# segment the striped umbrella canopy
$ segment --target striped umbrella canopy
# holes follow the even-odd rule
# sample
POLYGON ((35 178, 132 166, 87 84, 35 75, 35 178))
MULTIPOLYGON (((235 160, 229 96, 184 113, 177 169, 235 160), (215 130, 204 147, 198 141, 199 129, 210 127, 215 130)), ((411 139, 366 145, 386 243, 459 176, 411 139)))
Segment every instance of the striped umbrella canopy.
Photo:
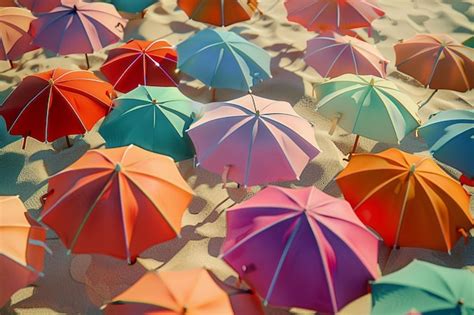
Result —
POLYGON ((306 52, 304 59, 306 63, 312 67, 323 77, 328 77, 333 78, 341 75, 350 73, 358 75, 372 75, 382 77, 386 77, 386 68, 389 61, 385 59, 375 46, 359 39, 346 35, 344 36, 334 32, 326 32, 308 41, 306 52))
POLYGON ((249 42, 235 33, 219 29, 204 29, 177 45, 178 59, 178 66, 179 70, 201 81, 208 86, 214 88, 226 88, 248 92, 255 85, 271 77, 270 63, 271 57, 265 50, 249 42))

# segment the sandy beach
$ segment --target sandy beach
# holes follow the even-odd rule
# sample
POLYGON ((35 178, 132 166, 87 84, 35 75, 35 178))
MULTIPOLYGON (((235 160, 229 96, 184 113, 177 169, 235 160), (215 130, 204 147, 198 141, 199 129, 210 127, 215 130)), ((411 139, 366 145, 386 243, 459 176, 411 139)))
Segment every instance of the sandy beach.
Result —
MULTIPOLYGON (((192 161, 179 162, 179 170, 196 194, 182 221, 181 238, 148 249, 139 257, 139 262, 131 266, 118 259, 97 255, 66 255, 66 249, 50 230, 48 244, 54 254, 46 256, 44 275, 34 285, 18 291, 0 314, 100 314, 100 306, 138 280, 148 269, 179 270, 197 267, 205 267, 213 271, 218 278, 231 284, 236 281, 235 272, 218 258, 226 230, 225 209, 257 192, 257 187, 250 192, 232 187, 223 190, 220 176, 192 166, 192 161)), ((253 89, 254 94, 268 98, 287 101, 293 105, 296 112, 310 121, 314 126, 316 140, 322 152, 305 169, 299 181, 280 184, 287 187, 314 186, 335 197, 342 196, 333 178, 348 164, 343 159, 350 150, 355 137, 338 127, 332 137, 327 133, 332 123, 315 112, 315 100, 312 96, 312 85, 323 80, 316 72, 305 64, 303 57, 307 40, 317 35, 296 24, 288 22, 282 0, 261 0, 260 8, 264 15, 227 28, 264 48, 272 57, 272 78, 253 89)), ((411 37, 418 33, 445 33, 462 42, 473 34, 474 6, 468 0, 379 0, 379 5, 387 15, 374 22, 372 39, 365 30, 358 30, 361 37, 374 44, 389 61, 388 78, 415 101, 424 100, 432 91, 423 87, 418 82, 396 70, 393 45, 401 39, 411 37)), ((29 138, 26 149, 22 151, 22 140, 7 134, 4 122, 0 118, 0 195, 19 195, 33 217, 38 217, 41 206, 40 198, 47 190, 47 179, 80 158, 87 150, 104 147, 104 141, 96 131, 100 123, 87 135, 71 137, 72 148, 67 148, 63 138, 50 145, 29 138)), ((126 15, 130 20, 126 28, 124 41, 131 39, 152 39, 163 38, 175 45, 207 26, 191 20, 177 8, 175 0, 161 0, 149 8, 143 20, 138 16, 126 15)), ((85 66, 84 55, 56 56, 41 49, 24 55, 15 69, 9 70, 8 62, 0 61, 0 103, 25 76, 55 68, 78 69, 85 66)), ((385 273, 400 269, 416 257, 441 265, 460 268, 474 265, 474 241, 465 246, 461 240, 451 254, 421 249, 402 249, 394 251, 389 257, 387 248, 381 247, 379 256, 380 268, 385 273)), ((432 114, 441 110, 474 108, 474 91, 464 93, 442 90, 419 113, 423 123, 432 114)), ((206 103, 210 101, 211 92, 199 82, 183 75, 180 88, 183 93, 196 101, 206 103)), ((426 144, 413 133, 403 140, 398 148, 419 155, 429 155, 426 144)), ((365 296, 346 307, 340 314, 368 314, 370 310, 370 296, 365 296)), ((92 71, 98 76, 105 79, 99 70, 109 50, 121 44, 117 43, 89 56, 92 71)), ((381 152, 391 146, 362 138, 357 152, 381 152)), ((266 314, 308 314, 301 310, 285 310, 267 307, 266 314)), ((242 96, 239 92, 218 90, 217 100, 226 100, 242 96)), ((454 177, 459 175, 453 170, 446 168, 454 177)), ((474 213, 474 201, 471 197, 471 212, 474 213)))

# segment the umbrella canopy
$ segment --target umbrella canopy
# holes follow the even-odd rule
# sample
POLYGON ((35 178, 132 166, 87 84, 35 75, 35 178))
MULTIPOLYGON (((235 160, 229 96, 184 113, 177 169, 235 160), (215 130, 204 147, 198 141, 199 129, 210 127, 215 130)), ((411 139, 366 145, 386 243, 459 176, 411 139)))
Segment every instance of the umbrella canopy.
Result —
POLYGON ((153 4, 159 2, 156 0, 132 0, 134 1, 126 0, 110 0, 109 2, 111 3, 120 11, 132 13, 137 13, 141 12, 153 4))
POLYGON ((474 36, 471 36, 471 37, 464 41, 462 44, 468 47, 473 48, 474 48, 474 36))
POLYGON ((79 253, 98 253, 134 261, 137 255, 150 246, 172 239, 180 232, 182 215, 192 199, 192 191, 181 176, 173 160, 169 157, 153 153, 132 145, 127 147, 108 149, 91 150, 69 167, 48 179, 49 192, 39 218, 56 232, 70 252, 79 253))
POLYGON ((353 37, 346 35, 344 36, 334 32, 326 32, 308 41, 307 44, 306 54, 304 58, 306 63, 312 67, 323 77, 335 77, 349 73, 360 75, 372 75, 380 77, 385 77, 388 60, 384 58, 375 46, 353 37))
POLYGON ((414 37, 403 41, 394 45, 396 56, 396 66, 398 70, 413 77, 424 85, 433 89, 448 89, 463 92, 474 88, 474 50, 464 46, 451 37, 445 34, 419 34, 414 37))
POLYGON ((0 293, 0 307, 6 303, 14 292, 34 282, 42 274, 45 250, 49 251, 44 242, 46 237, 46 230, 30 218, 25 207, 18 196, 0 196, 0 293))
POLYGON ((44 13, 48 12, 61 5, 61 0, 15 0, 19 3, 18 4, 24 7, 25 7, 35 14, 40 13, 44 13))
POLYGON ((372 285, 372 314, 405 314, 414 309, 421 314, 474 314, 474 273, 468 270, 449 268, 435 265, 431 263, 415 260, 403 269, 383 277, 376 281, 372 285))
POLYGON ((218 88, 226 88, 244 91, 248 91, 255 85, 266 79, 271 77, 270 63, 271 57, 265 50, 249 42, 235 33, 218 29, 204 29, 177 45, 178 59, 178 69, 201 81, 209 87, 218 88))
POLYGON ((0 108, 0 114, 5 119, 9 133, 15 135, 30 136, 40 141, 53 141, 61 137, 76 134, 82 134, 91 129, 95 123, 109 112, 112 104, 113 90, 111 85, 97 78, 92 72, 80 70, 67 70, 58 68, 53 70, 32 75, 26 77, 6 100, 0 108))
POLYGON ((474 164, 472 160, 474 156, 474 109, 467 110, 449 110, 438 113, 430 118, 423 126, 418 129, 420 134, 426 142, 430 148, 430 151, 434 158, 457 169, 469 178, 474 179, 474 164))
POLYGON ((275 306, 304 308, 326 313, 335 313, 348 303, 368 292, 369 282, 379 275, 377 262, 378 248, 378 240, 358 219, 346 201, 332 197, 313 187, 290 189, 273 186, 269 186, 250 199, 227 210, 227 235, 222 248, 222 257, 265 301, 275 306))
POLYGON ((214 280, 207 269, 192 269, 182 271, 148 272, 131 287, 116 297, 105 307, 105 314, 159 314, 174 315, 188 314, 205 315, 212 314, 233 315, 248 315, 263 314, 260 306, 254 302, 253 295, 243 290, 236 290, 229 296, 214 280), (240 300, 236 303, 232 303, 232 298, 237 296, 240 300), (245 306, 245 312, 239 308, 245 306), (252 309, 247 306, 252 305, 252 309))
POLYGON ((125 93, 131 91, 139 85, 158 86, 177 86, 179 81, 175 72, 177 63, 177 53, 170 43, 164 40, 147 41, 141 40, 132 40, 123 45, 110 51, 107 59, 101 67, 101 71, 105 76, 109 82, 111 82, 116 90, 125 93))
POLYGON ((448 251, 453 247, 459 238, 473 227, 473 221, 469 208, 469 195, 460 184, 443 171, 434 161, 427 157, 421 157, 406 153, 397 149, 389 149, 379 154, 360 154, 354 155, 347 166, 339 175, 336 180, 346 200, 352 205, 357 216, 367 225, 379 233, 388 246, 416 247, 448 251))
POLYGON ((406 135, 418 127, 420 122, 417 112, 418 107, 407 95, 403 93, 389 80, 372 76, 360 76, 348 74, 323 82, 315 88, 318 101, 316 109, 323 116, 336 122, 346 131, 377 141, 394 144, 398 144, 406 135))
POLYGON ((137 145, 147 150, 167 155, 178 161, 193 157, 194 153, 191 141, 185 131, 189 128, 193 120, 193 101, 182 94, 177 88, 141 86, 115 100, 114 110, 107 116, 99 130, 106 143, 107 147, 118 147, 133 144, 137 145))
POLYGON ((212 104, 216 107, 204 113, 203 117, 193 124, 188 132, 196 149, 198 164, 209 171, 223 175, 224 182, 228 179, 250 186, 281 181, 286 181, 298 179, 303 170, 310 161, 320 153, 316 143, 313 129, 309 123, 295 112, 289 103, 262 98, 249 95, 228 102, 212 104))
POLYGON ((3 8, 0 8, 0 60, 15 60, 20 58, 25 53, 39 48, 31 43, 32 39, 31 35, 28 32, 30 24, 35 18, 28 10, 22 8, 7 7, 3 8))
POLYGON ((120 16, 113 5, 105 3, 90 3, 79 0, 61 0, 61 4, 51 11, 40 15, 38 18, 31 23, 31 32, 35 34, 33 43, 56 53, 63 55, 78 53, 92 53, 120 40, 123 38, 123 29, 128 21, 120 16))
POLYGON ((258 4, 258 0, 208 0, 204 1, 200 0, 178 0, 178 5, 191 19, 216 26, 225 26, 244 21, 249 20, 257 9, 258 4))
POLYGON ((302 25, 311 31, 317 31, 349 29, 364 27, 370 27, 373 20, 377 19, 384 15, 384 11, 376 6, 376 0, 286 0, 285 4, 288 14, 288 20, 298 23, 302 25))

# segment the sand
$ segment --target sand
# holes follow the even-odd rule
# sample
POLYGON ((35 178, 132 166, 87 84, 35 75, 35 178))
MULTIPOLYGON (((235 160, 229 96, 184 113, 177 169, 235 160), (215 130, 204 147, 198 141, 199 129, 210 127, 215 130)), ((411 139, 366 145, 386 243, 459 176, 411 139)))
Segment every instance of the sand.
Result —
MULTIPOLYGON (((137 280, 147 269, 176 270, 202 266, 209 268, 221 279, 232 283, 236 276, 227 265, 217 258, 225 233, 225 208, 246 197, 246 192, 235 189, 221 189, 220 177, 198 168, 193 168, 190 161, 180 163, 180 171, 197 194, 183 219, 182 238, 150 248, 142 254, 139 263, 129 267, 124 261, 98 255, 68 255, 59 240, 49 240, 48 244, 54 253, 46 258, 45 275, 35 285, 18 291, 0 313, 39 314, 97 314, 102 304, 137 280)), ((301 60, 307 40, 316 35, 286 20, 286 13, 281 0, 262 0, 261 8, 265 15, 229 28, 267 50, 272 56, 273 78, 254 89, 256 95, 290 102, 298 113, 310 120, 315 126, 315 135, 322 152, 305 170, 300 181, 282 184, 289 187, 313 185, 336 197, 342 196, 333 179, 347 164, 342 159, 350 150, 355 137, 338 128, 332 137, 327 134, 331 123, 314 112, 315 101, 310 97, 312 84, 321 81, 321 77, 301 60)), ((474 17, 474 7, 466 0, 380 0, 380 5, 386 12, 386 17, 374 22, 373 38, 369 39, 391 61, 388 67, 389 78, 416 101, 425 99, 431 92, 409 77, 396 71, 392 46, 400 39, 424 32, 444 32, 461 41, 469 37, 474 17)), ((0 195, 19 195, 33 216, 38 216, 41 205, 38 198, 47 190, 47 178, 74 162, 89 149, 103 147, 104 141, 95 131, 74 138, 72 147, 68 149, 62 139, 51 145, 29 139, 26 150, 21 150, 21 140, 6 134, 4 123, 0 121, 0 195)), ((184 13, 177 10, 175 0, 162 0, 160 4, 150 7, 144 19, 132 19, 126 29, 125 41, 133 38, 151 40, 162 37, 175 44, 203 28, 203 24, 188 20, 184 13)), ((25 55, 16 69, 8 70, 8 62, 0 63, 0 100, 4 99, 24 76, 58 67, 77 69, 85 65, 83 54, 60 57, 39 50, 25 55)), ((474 246, 472 241, 466 248, 461 241, 451 254, 417 249, 404 249, 394 252, 387 261, 387 248, 381 247, 380 264, 383 272, 391 272, 402 267, 415 257, 451 267, 474 265, 474 246)), ((474 102, 474 92, 463 93, 441 90, 420 112, 423 122, 436 111, 457 108, 470 108, 474 102)), ((182 89, 183 93, 198 101, 207 102, 211 99, 209 90, 190 78, 183 78, 182 89)), ((427 156, 427 146, 411 134, 401 143, 400 149, 427 156)), ((343 314, 367 314, 370 309, 370 296, 365 296, 342 310, 343 314)), ((90 56, 92 70, 100 77, 99 69, 113 45, 90 56)), ((362 138, 359 148, 360 152, 380 152, 389 146, 362 138)), ((242 95, 232 91, 217 91, 219 101, 242 95)), ((285 310, 266 308, 267 314, 289 314, 285 310)), ((367 39, 367 34, 363 29, 360 34, 367 39)), ((294 309, 293 313, 305 313, 294 309)), ((55 237, 51 231, 48 237, 55 237)))

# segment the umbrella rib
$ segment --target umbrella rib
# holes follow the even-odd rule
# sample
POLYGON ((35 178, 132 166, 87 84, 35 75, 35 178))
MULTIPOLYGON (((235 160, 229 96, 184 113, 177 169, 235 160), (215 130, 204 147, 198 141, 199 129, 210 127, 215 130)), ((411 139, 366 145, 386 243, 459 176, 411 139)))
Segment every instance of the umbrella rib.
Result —
MULTIPOLYGON (((158 69, 164 74, 165 74, 168 79, 176 86, 178 86, 178 85, 174 79, 170 76, 168 72, 164 70, 158 62, 157 62, 147 54, 145 56, 149 58, 158 69)), ((166 59, 168 58, 164 58, 162 59, 166 59)))
POLYGON ((338 60, 342 54, 347 48, 349 46, 345 46, 338 54, 335 58, 330 66, 327 71, 325 77, 328 77, 328 75, 331 71, 335 64, 338 60))
MULTIPOLYGON (((90 46, 91 50, 90 52, 94 52, 95 50, 94 44, 92 42, 92 37, 88 30, 85 26, 86 21, 92 24, 92 22, 90 22, 87 15, 84 15, 78 12, 77 15, 78 20, 79 18, 80 23, 79 23, 84 31, 85 35, 86 33, 87 40, 90 46), (85 20, 83 18, 84 16, 85 20)), ((95 25, 92 25, 95 31, 97 31, 95 25)), ((100 43, 100 38, 99 41, 100 43)))
POLYGON ((302 217, 300 216, 297 220, 296 226, 293 229, 293 230, 286 243, 284 249, 280 258, 275 272, 273 276, 266 296, 264 301, 264 305, 268 304, 268 300, 269 301, 271 297, 282 268, 285 261, 289 252, 291 246, 298 232, 302 222, 302 217))
POLYGON ((346 43, 335 43, 337 44, 333 44, 326 46, 325 46, 306 54, 305 58, 307 58, 317 53, 330 48, 339 46, 344 45, 349 45, 346 43))
POLYGON ((148 173, 144 173, 139 171, 127 169, 125 171, 128 173, 132 173, 152 178, 159 181, 164 182, 181 190, 188 193, 192 193, 192 191, 190 191, 184 187, 182 187, 164 178, 153 175, 148 173))
POLYGON ((254 124, 252 128, 251 140, 249 143, 248 147, 247 160, 245 169, 244 186, 245 188, 247 185, 250 171, 252 156, 252 152, 253 148, 258 132, 259 122, 259 118, 257 117, 256 116, 254 124))
POLYGON ((223 57, 224 53, 224 49, 222 46, 219 53, 218 59, 215 66, 212 77, 211 76, 211 81, 209 85, 212 86, 213 86, 214 81, 219 68, 222 62, 223 57))
POLYGON ((408 177, 405 181, 407 182, 407 184, 403 200, 400 217, 399 216, 399 221, 397 225, 397 227, 394 244, 394 248, 397 248, 399 240, 401 229, 403 222, 406 210, 406 207, 408 202, 408 198, 411 187, 411 183, 410 179, 412 178, 413 174, 413 172, 409 172, 408 177))
POLYGON ((190 56, 185 60, 181 62, 179 57, 178 60, 181 64, 181 68, 194 57, 195 57, 204 51, 215 46, 221 45, 224 43, 222 42, 215 42, 217 43, 210 44, 201 48, 195 52, 195 53, 190 56))
POLYGON ((470 88, 469 83, 464 71, 463 72, 462 66, 460 66, 456 57, 458 57, 457 54, 456 54, 449 49, 446 49, 447 54, 449 54, 453 60, 456 67, 458 69, 461 76, 468 91, 470 88))
POLYGON ((444 48, 442 45, 439 49, 435 58, 435 63, 433 67, 429 78, 427 82, 427 86, 430 86, 431 82, 436 71, 436 69, 438 65, 440 60, 440 56, 444 49, 444 48))
POLYGON ((132 66, 140 59, 141 55, 138 55, 127 67, 122 73, 117 80, 114 85, 114 89, 115 88, 127 73, 132 66))
POLYGON ((81 124, 85 132, 87 129, 78 113, 77 112, 74 107, 58 88, 54 85, 51 86, 54 86, 61 96, 67 103, 69 106, 73 111, 76 116, 81 124))
MULTIPOLYGON (((329 3, 328 1, 322 9, 314 16, 308 25, 310 27, 312 26, 319 17, 326 9, 329 5, 329 3)), ((308 8, 312 5, 314 5, 314 3, 311 4, 304 8, 302 8, 299 10, 293 12, 293 13, 296 12, 302 11, 306 8, 308 8)))
POLYGON ((123 163, 126 156, 131 148, 135 146, 132 145, 129 145, 124 151, 118 164, 122 164, 123 163))
POLYGON ((50 107, 52 104, 52 95, 53 85, 50 85, 49 93, 48 95, 48 99, 46 103, 46 109, 45 128, 45 141, 48 142, 48 138, 49 120, 50 107))
POLYGON ((125 248, 128 262, 131 263, 130 247, 131 245, 131 237, 132 236, 128 235, 128 231, 125 224, 125 216, 123 203, 122 194, 122 189, 121 184, 120 175, 117 175, 117 179, 119 196, 119 202, 122 221, 122 225, 124 234, 125 248))
POLYGON ((351 56, 352 54, 352 59, 354 64, 354 68, 357 76, 358 74, 359 76, 358 66, 352 45, 348 45, 350 46, 351 56))
POLYGON ((224 44, 228 47, 231 54, 234 58, 235 61, 239 67, 240 71, 240 74, 242 77, 244 83, 245 81, 246 87, 247 85, 246 90, 250 90, 251 85, 249 83, 247 80, 247 79, 244 74, 244 69, 243 71, 242 65, 238 57, 240 57, 240 55, 236 52, 235 52, 233 47, 228 44, 229 43, 224 42, 224 44))
MULTIPOLYGON (((435 47, 428 47, 414 54, 400 62, 401 63, 396 64, 396 67, 398 67, 410 61, 415 58, 420 56, 421 55, 425 54, 437 48, 435 47)), ((401 45, 403 45, 402 43, 401 45)))

